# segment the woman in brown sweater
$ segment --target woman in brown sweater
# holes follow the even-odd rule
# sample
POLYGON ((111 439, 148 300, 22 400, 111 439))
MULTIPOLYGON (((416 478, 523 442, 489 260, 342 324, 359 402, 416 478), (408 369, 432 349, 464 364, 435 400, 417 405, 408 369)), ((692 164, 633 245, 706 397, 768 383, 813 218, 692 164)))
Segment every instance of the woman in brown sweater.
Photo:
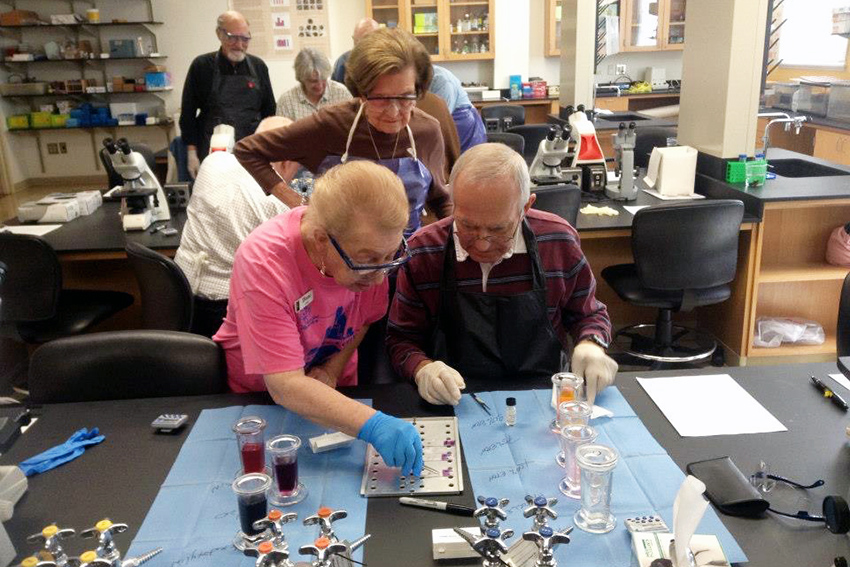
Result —
POLYGON ((321 173, 339 163, 352 159, 366 159, 384 165, 396 173, 404 183, 410 206, 410 218, 405 234, 409 235, 419 227, 425 204, 441 218, 451 213, 451 202, 445 184, 444 143, 438 121, 415 107, 417 101, 426 93, 433 73, 428 53, 423 46, 408 33, 398 29, 381 29, 366 36, 355 47, 347 63, 346 85, 356 98, 351 101, 326 107, 284 129, 273 130, 243 138, 234 150, 234 154, 267 193, 273 193, 291 207, 299 205, 302 198, 288 186, 271 167, 271 163, 286 160, 298 162, 314 173, 321 173))

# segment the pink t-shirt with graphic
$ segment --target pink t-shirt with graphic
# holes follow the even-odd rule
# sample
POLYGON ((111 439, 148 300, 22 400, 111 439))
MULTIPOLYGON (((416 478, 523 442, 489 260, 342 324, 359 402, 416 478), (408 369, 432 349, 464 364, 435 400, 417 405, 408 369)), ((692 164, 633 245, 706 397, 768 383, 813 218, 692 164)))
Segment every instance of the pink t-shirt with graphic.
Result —
MULTIPOLYGON (((234 261, 227 314, 221 327, 213 338, 225 350, 230 388, 236 392, 261 391, 266 389, 263 375, 300 369, 307 370, 322 363, 345 346, 362 327, 378 320, 385 315, 388 305, 388 286, 387 280, 358 294, 338 285, 332 277, 323 276, 309 258, 303 244, 300 228, 304 207, 299 207, 268 220, 251 233, 238 249, 234 261)), ((337 383, 341 386, 357 384, 357 355, 355 351, 337 383)))

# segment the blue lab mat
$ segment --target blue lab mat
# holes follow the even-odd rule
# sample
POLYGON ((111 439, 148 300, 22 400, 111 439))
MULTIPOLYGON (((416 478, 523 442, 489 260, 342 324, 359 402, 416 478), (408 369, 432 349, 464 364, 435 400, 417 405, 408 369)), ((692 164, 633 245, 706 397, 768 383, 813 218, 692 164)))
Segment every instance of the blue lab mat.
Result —
MULTIPOLYGON (((368 501, 359 495, 367 444, 358 440, 348 447, 314 455, 309 447, 309 439, 327 431, 280 406, 238 406, 202 411, 160 490, 128 552, 128 556, 137 556, 160 546, 164 550, 150 564, 186 567, 253 567, 256 559, 242 555, 230 544, 240 527, 236 501, 231 485, 241 465, 232 425, 242 416, 257 415, 267 420, 266 439, 285 432, 297 435, 303 440, 299 453, 299 480, 308 488, 308 497, 298 504, 280 509, 284 512, 298 512, 298 520, 284 526, 292 561, 309 560, 297 553, 298 547, 312 542, 318 535, 318 526, 304 527, 301 520, 316 513, 320 506, 347 510, 348 517, 335 523, 337 536, 352 541, 364 534, 368 501)), ((355 559, 362 560, 363 549, 354 554, 355 559)), ((370 406, 372 400, 358 400, 370 406)))
MULTIPOLYGON (((522 511, 527 505, 523 497, 528 494, 559 498, 555 510, 560 516, 551 524, 558 528, 573 525, 573 516, 580 506, 578 501, 567 498, 557 489, 565 471, 554 461, 559 449, 557 436, 548 429, 555 413, 550 404, 551 390, 537 390, 488 392, 478 394, 498 415, 488 416, 470 396, 465 394, 456 409, 464 454, 475 496, 510 498, 508 517, 503 526, 515 530, 516 534, 508 543, 512 543, 531 527, 531 520, 523 518, 522 511), (505 426, 502 414, 506 397, 515 397, 517 401, 517 421, 514 427, 505 426)), ((684 477, 683 473, 649 432, 616 388, 610 387, 597 396, 595 403, 615 413, 613 418, 599 418, 590 422, 598 431, 597 443, 615 447, 620 456, 613 478, 612 510, 617 520, 615 530, 603 535, 589 534, 577 528, 573 531, 570 544, 560 546, 556 551, 556 559, 565 564, 604 567, 629 565, 632 558, 631 537, 623 522, 624 518, 654 514, 660 515, 672 530, 673 524, 673 503, 684 477)), ((718 537, 730 562, 747 562, 746 555, 710 506, 696 531, 700 534, 713 534, 718 537)))

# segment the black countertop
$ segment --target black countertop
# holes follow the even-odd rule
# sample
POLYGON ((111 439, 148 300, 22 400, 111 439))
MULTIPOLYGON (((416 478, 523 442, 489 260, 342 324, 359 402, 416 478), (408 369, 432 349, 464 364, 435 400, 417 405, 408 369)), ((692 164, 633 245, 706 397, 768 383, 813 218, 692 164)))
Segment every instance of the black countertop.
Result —
MULTIPOLYGON (((625 111, 621 112, 615 112, 614 115, 620 115, 626 113, 643 117, 644 118, 635 122, 638 129, 649 127, 676 127, 678 123, 678 117, 674 118, 658 118, 632 111, 625 111)), ((629 123, 629 120, 606 120, 604 114, 599 114, 594 123, 595 129, 598 131, 617 130, 621 122, 629 123)), ((567 120, 561 118, 555 114, 549 114, 547 117, 547 123, 562 126, 568 125, 567 120)))
MULTIPOLYGON (((36 548, 24 540, 50 522, 80 529, 105 516, 129 524, 129 530, 115 539, 123 551, 137 532, 189 431, 161 436, 150 431, 150 420, 162 413, 186 413, 193 425, 202 409, 271 402, 267 395, 222 395, 48 405, 38 410, 41 419, 0 458, 0 464, 9 465, 63 442, 76 428, 98 426, 106 436, 105 442, 87 450, 80 458, 46 473, 30 477, 28 490, 15 507, 14 516, 4 524, 21 558, 36 548)), ((645 425, 682 471, 689 462, 728 454, 745 475, 757 468, 760 459, 770 464, 774 473, 798 480, 824 478, 826 486, 799 494, 800 506, 817 515, 825 494, 847 494, 850 457, 844 432, 847 415, 820 397, 807 380, 810 373, 820 376, 837 371, 835 363, 785 366, 713 369, 716 373, 727 372, 786 426, 788 432, 682 438, 635 380, 636 373, 619 373, 617 387, 645 425)), ((771 514, 759 520, 719 516, 749 557, 748 565, 777 567, 826 566, 837 556, 850 554, 847 536, 833 535, 818 524, 783 519, 771 514)), ((374 535, 365 548, 365 562, 374 567, 471 565, 477 563, 457 560, 438 562, 431 560, 431 529, 473 524, 467 520, 429 510, 401 507, 395 498, 371 498, 368 503, 366 531, 374 535)), ((373 398, 375 407, 397 416, 451 415, 451 408, 424 404, 410 385, 398 383, 345 389, 348 396, 373 398)), ((768 497, 775 505, 794 510, 788 494, 778 486, 768 497)), ((472 486, 468 485, 463 494, 437 499, 470 506, 474 505, 472 486)), ((709 374, 707 369, 639 373, 643 377, 709 374)), ((501 386, 467 383, 470 390, 493 390, 501 386)), ((509 388, 548 387, 545 383, 510 384, 509 388)), ((83 550, 84 543, 74 539, 68 544, 71 551, 83 550)), ((557 494, 557 488, 540 486, 544 494, 557 494)), ((469 479, 464 459, 464 476, 469 479)))
MULTIPOLYGON (((744 200, 745 204, 757 201, 763 211, 763 202, 782 201, 835 199, 850 198, 850 167, 845 166, 807 155, 779 148, 769 148, 767 155, 768 162, 779 159, 799 159, 848 172, 846 176, 805 177, 794 178, 778 176, 765 182, 764 186, 746 189, 743 183, 728 183, 724 181, 707 184, 701 192, 712 198, 738 198, 744 200)), ((761 213, 754 213, 760 217, 761 213)))
MULTIPOLYGON (((186 209, 172 211, 172 219, 165 225, 178 229, 178 234, 171 236, 164 236, 161 230, 154 234, 150 234, 150 226, 147 230, 124 232, 119 214, 120 203, 116 201, 107 201, 91 215, 80 217, 47 234, 43 237, 54 249, 58 253, 94 253, 123 252, 127 241, 133 241, 155 250, 176 249, 179 245, 180 237, 186 218, 186 209)), ((4 222, 8 225, 18 225, 22 224, 15 218, 4 222)))

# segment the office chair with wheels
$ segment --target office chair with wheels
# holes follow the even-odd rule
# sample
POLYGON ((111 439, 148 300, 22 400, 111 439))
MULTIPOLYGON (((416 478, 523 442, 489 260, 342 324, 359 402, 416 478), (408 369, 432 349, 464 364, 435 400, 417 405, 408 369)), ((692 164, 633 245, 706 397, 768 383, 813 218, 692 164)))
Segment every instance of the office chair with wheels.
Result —
POLYGON ((525 144, 524 138, 518 134, 503 132, 487 132, 487 143, 501 143, 510 147, 521 155, 523 155, 525 144))
POLYGON ((667 138, 674 138, 677 134, 677 128, 673 127, 651 127, 641 128, 639 121, 637 124, 634 153, 634 163, 635 167, 644 168, 648 167, 649 158, 654 147, 667 147, 667 138))
POLYGON ((512 126, 525 125, 525 107, 518 105, 510 105, 506 104, 502 105, 485 106, 481 108, 481 116, 485 123, 490 119, 495 119, 499 120, 499 128, 502 129, 504 122, 504 118, 510 118, 512 126))
POLYGON ((144 329, 160 329, 187 332, 191 330, 193 314, 193 294, 188 280, 178 265, 172 260, 142 245, 131 241, 126 244, 126 252, 140 288, 142 301, 142 323, 144 329))
POLYGON ((528 125, 515 126, 509 129, 508 133, 518 134, 524 138, 524 149, 523 154, 527 164, 531 165, 537 153, 540 143, 547 135, 551 126, 547 124, 532 124, 528 125))
POLYGON ((47 242, 35 236, 0 233, 0 265, 4 266, 5 275, 0 285, 0 333, 22 342, 33 344, 45 343, 58 338, 81 333, 132 304, 132 295, 115 291, 63 289, 61 269, 57 255, 47 242))
POLYGON ((695 362, 707 359, 714 353, 717 344, 714 338, 704 332, 672 324, 672 313, 723 302, 731 296, 730 282, 734 279, 737 266, 739 232, 744 210, 743 203, 737 200, 707 200, 695 202, 655 206, 637 211, 632 226, 632 249, 635 263, 610 266, 602 270, 602 277, 614 290, 621 299, 638 306, 653 307, 659 310, 655 325, 643 324, 626 327, 616 333, 614 342, 621 351, 654 364, 695 362))
POLYGON ((227 392, 226 367, 223 353, 218 344, 208 338, 193 334, 158 330, 132 330, 97 333, 55 340, 40 347, 33 353, 29 371, 30 400, 36 404, 215 394, 227 392))
POLYGON ((536 199, 532 207, 536 209, 553 213, 568 221, 575 228, 581 204, 581 190, 577 185, 571 184, 557 184, 538 187, 534 192, 536 199))

